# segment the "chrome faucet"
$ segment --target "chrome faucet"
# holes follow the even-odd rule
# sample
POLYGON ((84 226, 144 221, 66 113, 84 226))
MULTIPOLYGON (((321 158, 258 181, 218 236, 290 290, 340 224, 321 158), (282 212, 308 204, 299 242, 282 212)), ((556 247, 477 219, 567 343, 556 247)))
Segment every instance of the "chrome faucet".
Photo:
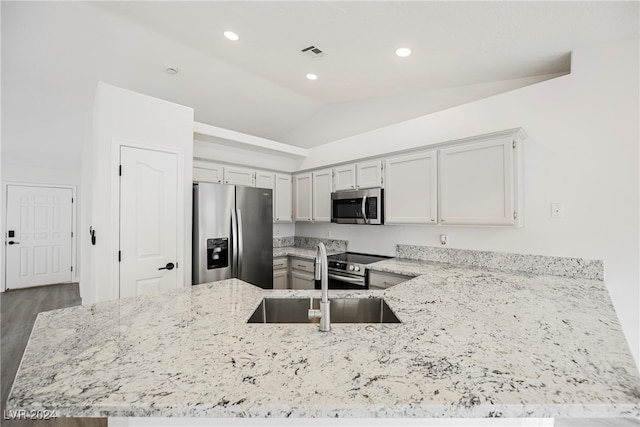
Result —
POLYGON ((323 332, 329 332, 331 328, 330 319, 330 302, 328 298, 328 263, 325 245, 320 241, 317 246, 317 249, 315 261, 315 280, 320 280, 322 296, 320 303, 320 309, 312 309, 313 297, 311 300, 311 307, 308 312, 308 319, 320 319, 319 330, 323 332))

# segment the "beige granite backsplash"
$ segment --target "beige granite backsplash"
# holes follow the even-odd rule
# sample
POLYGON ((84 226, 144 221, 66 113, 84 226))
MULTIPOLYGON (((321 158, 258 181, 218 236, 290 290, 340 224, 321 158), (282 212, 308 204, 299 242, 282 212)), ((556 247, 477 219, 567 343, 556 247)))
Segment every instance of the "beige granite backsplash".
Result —
POLYGON ((294 246, 294 236, 276 236, 278 237, 273 237, 273 248, 277 248, 294 246))
POLYGON ((546 256, 457 249, 447 248, 397 244, 396 249, 396 256, 400 258, 449 263, 457 265, 479 267, 506 271, 519 272, 575 278, 580 278, 596 280, 604 280, 604 265, 602 260, 592 260, 577 258, 546 256))
POLYGON ((347 251, 348 241, 344 240, 328 239, 310 237, 292 236, 279 236, 273 238, 273 248, 289 247, 293 246, 294 247, 314 249, 317 247, 318 242, 322 242, 325 244, 327 251, 342 252, 347 251))

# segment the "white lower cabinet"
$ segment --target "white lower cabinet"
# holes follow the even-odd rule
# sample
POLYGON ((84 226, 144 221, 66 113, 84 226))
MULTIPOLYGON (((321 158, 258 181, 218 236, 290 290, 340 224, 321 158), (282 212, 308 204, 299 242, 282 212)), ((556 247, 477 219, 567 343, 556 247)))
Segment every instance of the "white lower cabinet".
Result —
POLYGON ((385 224, 437 224, 437 184, 438 180, 437 151, 429 151, 387 159, 385 163, 385 224))
POLYGON ((315 289, 315 277, 314 279, 315 264, 313 260, 303 259, 304 258, 290 257, 290 264, 291 289, 315 289))
POLYGON ((289 273, 289 262, 288 257, 284 256, 285 257, 278 257, 273 259, 273 289, 289 289, 289 279, 288 281, 289 273))
POLYGON ((516 140, 510 135, 501 138, 497 138, 441 149, 439 162, 440 222, 444 225, 515 225, 517 220, 516 191, 518 185, 516 173, 518 168, 516 161, 518 157, 516 140))
POLYGON ((291 270, 291 289, 305 289, 310 290, 315 288, 315 283, 313 274, 311 274, 294 270, 291 270))
POLYGON ((412 280, 413 276, 402 275, 398 274, 384 272, 374 271, 369 271, 369 288, 373 290, 380 289, 386 289, 408 280, 412 280))
POLYGON ((276 289, 288 289, 288 270, 286 269, 284 270, 274 270, 273 275, 273 288, 276 289))

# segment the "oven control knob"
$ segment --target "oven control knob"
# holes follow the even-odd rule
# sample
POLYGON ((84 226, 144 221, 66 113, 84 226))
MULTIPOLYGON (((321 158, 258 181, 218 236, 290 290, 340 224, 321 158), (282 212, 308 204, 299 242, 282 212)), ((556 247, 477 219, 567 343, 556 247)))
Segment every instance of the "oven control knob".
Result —
POLYGON ((353 271, 354 270, 354 266, 353 265, 349 265, 349 267, 348 267, 350 271, 353 271))
POLYGON ((354 271, 358 272, 359 270, 360 272, 360 267, 359 266, 355 266, 354 271))

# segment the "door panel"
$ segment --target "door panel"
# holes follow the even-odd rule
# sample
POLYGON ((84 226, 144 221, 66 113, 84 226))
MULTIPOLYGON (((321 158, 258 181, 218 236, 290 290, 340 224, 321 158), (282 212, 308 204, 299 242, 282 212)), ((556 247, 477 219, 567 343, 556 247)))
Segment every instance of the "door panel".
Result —
POLYGON ((12 289, 58 283, 72 282, 71 264, 72 258, 72 190, 67 188, 9 185, 7 189, 7 229, 16 233, 14 238, 6 237, 6 270, 7 288, 12 289))
POLYGON ((120 248, 121 252, 120 273, 120 298, 176 288, 178 283, 178 268, 159 270, 169 263, 177 264, 177 219, 178 215, 177 196, 177 154, 122 146, 121 151, 122 176, 120 182, 120 248))
POLYGON ((236 203, 235 186, 200 182, 194 187, 193 200, 193 264, 192 281, 194 285, 232 278, 235 272, 234 262, 235 244, 232 238, 232 217, 231 213, 235 208, 236 203), (212 262, 211 256, 215 254, 214 246, 219 245, 225 240, 227 245, 226 252, 221 253, 223 260, 219 262, 212 262))
POLYGON ((272 190, 266 189, 236 186, 236 206, 238 214, 238 238, 242 240, 239 252, 238 278, 265 289, 273 289, 273 237, 272 214, 272 190))

